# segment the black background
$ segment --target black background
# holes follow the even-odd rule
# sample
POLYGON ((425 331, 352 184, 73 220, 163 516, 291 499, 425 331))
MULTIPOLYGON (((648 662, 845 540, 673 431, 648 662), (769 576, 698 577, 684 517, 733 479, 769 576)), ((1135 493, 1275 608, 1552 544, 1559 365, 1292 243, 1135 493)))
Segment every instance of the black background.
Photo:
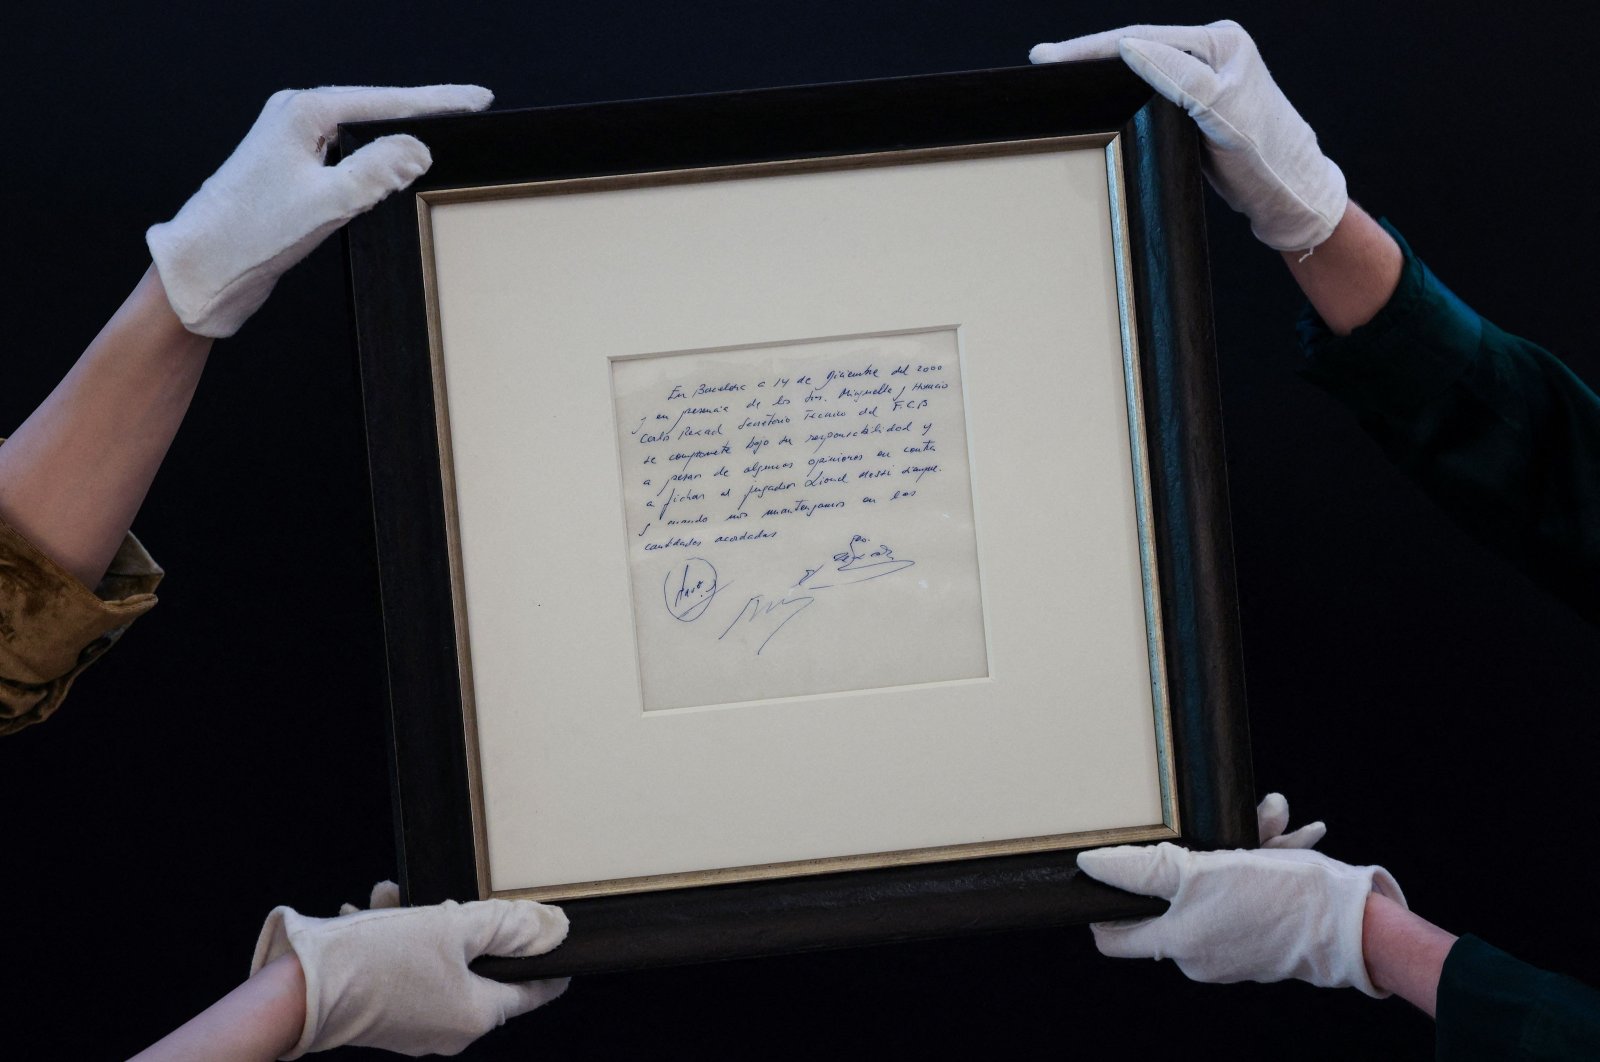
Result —
MULTIPOLYGON (((1391 217, 1438 274, 1487 317, 1558 352, 1588 381, 1600 380, 1600 346, 1592 337, 1600 155, 1594 143, 1589 33, 1559 4, 1129 4, 936 2, 456 5, 353 3, 74 5, 8 17, 4 32, 9 259, 0 428, 18 424, 57 381, 147 265, 142 229, 169 216, 241 138, 272 89, 331 83, 481 82, 508 108, 1019 64, 1030 45, 1134 21, 1241 20, 1364 204, 1391 217)), ((243 977, 261 918, 277 902, 324 914, 394 871, 384 743, 383 668, 359 402, 342 249, 334 239, 294 270, 240 335, 219 344, 192 412, 136 526, 168 573, 160 607, 87 675, 56 719, 0 743, 0 1050, 13 1057, 111 1057, 135 1051, 208 1004, 243 977)), ((1257 786, 1288 792, 1298 817, 1330 820, 1329 854, 1390 867, 1418 912, 1542 964, 1600 982, 1591 815, 1600 685, 1596 632, 1456 529, 1384 461, 1342 408, 1295 376, 1296 291, 1279 261, 1213 195, 1210 238, 1257 786)), ((466 1058, 544 1058, 955 1055, 1142 1057, 1195 1052, 1243 1058, 1429 1057, 1431 1025, 1404 1004, 1300 985, 1195 986, 1169 964, 1104 960, 1079 928, 586 978, 556 1004, 486 1037, 466 1058)))

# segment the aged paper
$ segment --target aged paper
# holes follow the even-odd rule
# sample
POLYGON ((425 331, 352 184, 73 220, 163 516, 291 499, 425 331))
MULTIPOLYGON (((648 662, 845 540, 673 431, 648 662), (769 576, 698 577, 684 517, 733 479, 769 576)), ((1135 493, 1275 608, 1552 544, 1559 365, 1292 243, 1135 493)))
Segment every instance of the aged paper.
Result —
POLYGON ((622 358, 612 363, 641 683, 645 710, 726 703, 981 677, 987 672, 957 330, 942 328, 906 333, 622 358))

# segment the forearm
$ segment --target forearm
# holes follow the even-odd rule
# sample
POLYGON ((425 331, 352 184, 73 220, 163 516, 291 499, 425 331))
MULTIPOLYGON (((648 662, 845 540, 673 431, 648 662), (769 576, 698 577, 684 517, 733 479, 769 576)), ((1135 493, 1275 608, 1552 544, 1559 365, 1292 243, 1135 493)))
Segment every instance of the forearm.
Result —
POLYGON ((292 952, 267 964, 232 992, 176 1030, 134 1057, 133 1062, 249 1062, 277 1059, 291 1050, 301 1037, 305 1019, 305 987, 302 969, 292 952))
MULTIPOLYGON (((1346 336, 1332 335, 1333 320, 1303 314, 1300 324, 1305 376, 1352 408, 1385 454, 1473 536, 1505 556, 1584 616, 1600 623, 1600 599, 1592 591, 1600 577, 1600 461, 1600 396, 1548 351, 1495 327, 1450 292, 1390 229, 1381 232, 1402 251, 1399 286, 1370 322, 1346 336)), ((1314 298, 1326 276, 1311 273, 1306 289, 1314 298)), ((1325 270, 1341 259, 1330 253, 1325 270)))
POLYGON ((87 586, 98 584, 135 516, 189 406, 213 341, 187 332, 172 311, 156 270, 151 267, 118 311, 94 339, 61 383, 0 449, 0 517, 87 586))
POLYGON ((1431 1017, 1435 1015, 1439 981, 1445 959, 1457 938, 1384 896, 1374 893, 1367 900, 1362 935, 1362 946, 1369 977, 1375 986, 1400 996, 1431 1017))
POLYGON ((1387 304, 1397 287, 1404 259, 1397 242, 1369 215, 1352 201, 1328 240, 1316 247, 1313 253, 1285 252, 1283 256, 1293 276, 1327 326, 1336 335, 1343 336, 1370 320, 1387 304))

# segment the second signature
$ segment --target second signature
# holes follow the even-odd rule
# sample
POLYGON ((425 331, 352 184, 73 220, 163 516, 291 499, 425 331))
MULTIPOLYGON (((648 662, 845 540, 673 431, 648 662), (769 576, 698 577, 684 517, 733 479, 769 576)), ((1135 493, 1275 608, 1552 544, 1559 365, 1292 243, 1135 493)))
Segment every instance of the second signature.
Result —
MULTIPOLYGON (((832 555, 831 559, 815 567, 808 567, 793 584, 780 593, 749 596, 717 639, 722 641, 742 625, 747 629, 753 626, 756 634, 764 634, 754 653, 759 656, 778 633, 802 612, 813 606, 822 592, 883 578, 914 566, 916 561, 896 557, 893 548, 885 543, 875 543, 864 535, 853 534, 845 549, 832 555)), ((718 591, 713 579, 712 589, 704 598, 704 606, 709 607, 710 597, 718 591)), ((694 618, 704 614, 703 606, 694 618)))

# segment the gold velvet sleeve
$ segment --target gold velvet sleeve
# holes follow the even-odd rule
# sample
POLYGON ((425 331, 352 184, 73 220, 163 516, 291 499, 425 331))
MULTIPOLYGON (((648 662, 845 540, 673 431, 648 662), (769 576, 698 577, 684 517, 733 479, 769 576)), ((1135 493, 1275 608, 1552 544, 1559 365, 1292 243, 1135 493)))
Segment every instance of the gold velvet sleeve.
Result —
POLYGON ((125 538, 100 585, 92 591, 57 565, 14 530, 0 521, 0 736, 45 720, 61 704, 75 678, 114 643, 132 621, 156 605, 154 591, 164 573, 131 533, 125 538))

